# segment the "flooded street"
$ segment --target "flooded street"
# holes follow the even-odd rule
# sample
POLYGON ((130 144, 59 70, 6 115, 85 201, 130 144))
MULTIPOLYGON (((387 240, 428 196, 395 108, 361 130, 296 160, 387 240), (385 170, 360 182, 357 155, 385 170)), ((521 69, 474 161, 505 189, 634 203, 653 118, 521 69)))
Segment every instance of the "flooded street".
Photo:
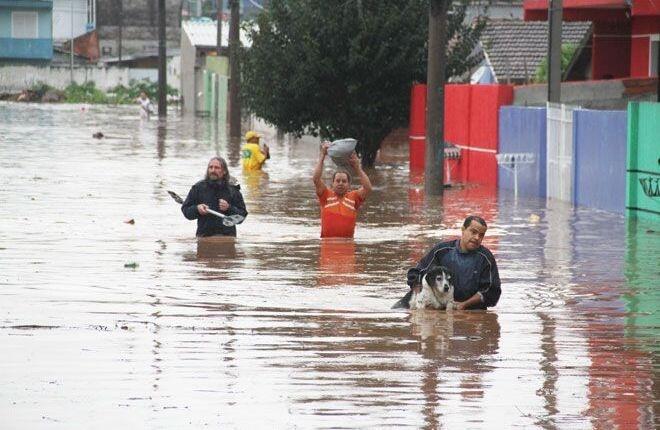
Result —
POLYGON ((172 113, 166 124, 140 121, 136 108, 0 103, 0 429, 143 428, 147 429, 434 428, 648 429, 659 427, 660 224, 627 222, 623 216, 542 200, 521 198, 480 188, 449 189, 443 198, 424 198, 423 182, 409 176, 407 146, 384 148, 380 164, 368 172, 375 189, 362 208, 354 240, 320 240, 319 209, 310 175, 318 155, 318 145, 266 137, 272 153, 263 173, 242 173, 238 153, 208 119, 183 119, 172 113), (389 308, 407 291, 405 272, 437 241, 459 235, 461 221, 470 213, 481 213, 490 226, 484 244, 497 256, 503 292, 498 306, 486 312, 393 311, 389 308), (230 173, 239 180, 249 213, 236 238, 195 239, 195 223, 185 219, 166 189, 183 195, 204 175, 207 159, 216 154, 229 157, 230 173), (92 139, 101 130, 107 138, 92 139))

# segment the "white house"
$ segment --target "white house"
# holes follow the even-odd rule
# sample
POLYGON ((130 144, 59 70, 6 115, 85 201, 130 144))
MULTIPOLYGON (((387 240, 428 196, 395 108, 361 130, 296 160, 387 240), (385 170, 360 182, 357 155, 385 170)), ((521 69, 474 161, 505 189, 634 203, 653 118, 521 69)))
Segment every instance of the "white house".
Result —
POLYGON ((90 31, 96 28, 96 0, 53 0, 53 12, 52 16, 53 22, 53 40, 58 41, 68 40, 77 37, 90 31))

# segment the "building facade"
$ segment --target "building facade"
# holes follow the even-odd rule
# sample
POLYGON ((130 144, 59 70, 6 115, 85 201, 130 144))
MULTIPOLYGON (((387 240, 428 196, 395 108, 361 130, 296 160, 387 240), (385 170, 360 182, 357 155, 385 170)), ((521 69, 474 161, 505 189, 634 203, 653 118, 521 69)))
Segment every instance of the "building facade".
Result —
MULTIPOLYGON (((643 78, 658 76, 658 61, 660 41, 660 2, 656 0, 563 0, 563 21, 593 21, 592 66, 591 73, 592 79, 643 78)), ((525 21, 547 21, 548 0, 525 0, 524 5, 525 21)))
POLYGON ((0 0, 0 62, 5 63, 38 62, 49 62, 53 56, 52 18, 53 2, 44 0, 37 1, 25 0, 16 0, 12 1, 0 0))

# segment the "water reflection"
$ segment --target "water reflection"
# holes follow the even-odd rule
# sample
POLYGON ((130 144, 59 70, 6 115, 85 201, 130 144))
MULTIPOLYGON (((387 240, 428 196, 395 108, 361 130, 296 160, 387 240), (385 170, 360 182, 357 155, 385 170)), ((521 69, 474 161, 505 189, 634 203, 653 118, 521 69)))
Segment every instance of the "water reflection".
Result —
POLYGON ((165 157, 167 133, 167 127, 166 120, 159 119, 157 127, 157 155, 159 160, 161 160, 165 157))
POLYGON ((406 145, 382 148, 381 163, 368 171, 375 188, 361 211, 354 241, 319 240, 319 208, 309 176, 318 155, 318 141, 279 138, 264 171, 252 176, 239 169, 239 144, 227 141, 226 132, 206 119, 171 116, 165 121, 140 122, 133 108, 92 106, 83 113, 78 106, 0 104, 0 285, 2 290, 0 401, 12 408, 2 423, 10 428, 71 427, 103 417, 98 427, 159 428, 329 428, 346 427, 478 428, 495 425, 501 428, 658 428, 658 272, 660 227, 647 223, 628 223, 620 216, 537 199, 519 198, 474 186, 448 188, 442 198, 424 196, 422 182, 408 173, 406 145), (465 214, 481 213, 490 225, 484 244, 496 253, 504 293, 497 307, 487 312, 422 313, 394 312, 389 307, 406 292, 405 273, 435 242, 457 236, 465 214), (193 226, 164 191, 171 188, 183 195, 202 175, 208 158, 217 154, 227 157, 242 187, 250 215, 239 227, 238 238, 195 239, 193 226), (99 130, 109 138, 92 139, 99 130))
POLYGON ((356 282, 355 275, 360 272, 356 262, 356 246, 353 239, 335 238, 324 238, 320 240, 319 273, 318 286, 333 286, 350 285, 356 282))
MULTIPOLYGON (((493 362, 499 348, 500 330, 497 314, 479 311, 471 312, 438 312, 421 310, 413 312, 410 318, 412 335, 419 339, 420 353, 426 362, 423 366, 423 374, 421 388, 425 398, 423 413, 425 420, 425 428, 432 429, 442 427, 442 416, 450 413, 454 395, 458 395, 460 400, 474 405, 482 400, 487 389, 484 375, 493 369, 493 362)), ((476 420, 479 413, 475 408, 471 419, 476 420)), ((467 410, 475 406, 466 406, 467 410)))
POLYGON ((268 188, 269 177, 268 173, 262 170, 253 170, 251 171, 243 170, 243 182, 246 188, 246 197, 254 201, 259 201, 262 197, 264 189, 268 188))

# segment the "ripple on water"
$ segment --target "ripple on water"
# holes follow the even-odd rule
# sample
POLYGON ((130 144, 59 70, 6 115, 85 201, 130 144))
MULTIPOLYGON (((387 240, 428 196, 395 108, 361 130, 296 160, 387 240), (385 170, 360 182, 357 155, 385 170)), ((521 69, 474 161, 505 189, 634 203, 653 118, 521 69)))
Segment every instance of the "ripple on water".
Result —
POLYGON ((266 132, 272 155, 263 174, 249 177, 239 169, 239 152, 209 120, 171 115, 165 123, 140 121, 136 107, 20 104, 0 103, 0 216, 4 220, 0 229, 0 339, 3 345, 0 400, 11 405, 10 428, 75 427, 92 419, 104 428, 171 428, 212 426, 221 428, 478 427, 497 421, 500 428, 657 428, 654 388, 657 383, 658 297, 660 226, 626 221, 620 216, 537 199, 518 198, 477 187, 454 187, 437 199, 426 199, 420 179, 408 174, 406 145, 382 148, 382 163, 369 171, 376 188, 362 209, 354 241, 320 241, 317 203, 309 176, 317 157, 317 141, 278 140, 266 132), (389 307, 406 292, 404 272, 438 240, 460 234, 461 221, 467 213, 483 213, 490 226, 485 243, 497 256, 504 294, 497 307, 489 312, 394 312, 389 307), (231 174, 239 179, 250 214, 234 240, 195 241, 193 224, 184 219, 166 189, 183 194, 202 176, 207 159, 216 153, 228 157, 231 174), (97 130, 109 137, 101 140, 91 138, 97 130))

